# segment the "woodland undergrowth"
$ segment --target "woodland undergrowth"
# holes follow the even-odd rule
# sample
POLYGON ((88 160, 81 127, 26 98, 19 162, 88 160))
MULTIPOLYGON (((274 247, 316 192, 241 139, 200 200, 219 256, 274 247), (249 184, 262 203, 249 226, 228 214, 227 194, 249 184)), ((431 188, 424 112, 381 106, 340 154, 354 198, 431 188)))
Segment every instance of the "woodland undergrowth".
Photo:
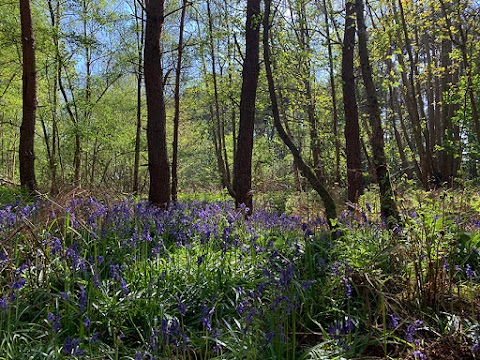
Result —
POLYGON ((480 196, 474 192, 447 191, 434 193, 412 192, 399 199, 405 224, 388 231, 378 215, 378 205, 373 194, 364 195, 355 210, 344 211, 338 220, 339 234, 330 234, 324 218, 299 212, 293 215, 264 210, 259 203, 252 217, 245 218, 245 209, 236 212, 231 201, 181 201, 166 212, 131 197, 123 199, 96 198, 87 193, 73 193, 60 198, 44 198, 31 202, 8 196, 0 200, 0 359, 342 359, 473 359, 480 356, 480 196))

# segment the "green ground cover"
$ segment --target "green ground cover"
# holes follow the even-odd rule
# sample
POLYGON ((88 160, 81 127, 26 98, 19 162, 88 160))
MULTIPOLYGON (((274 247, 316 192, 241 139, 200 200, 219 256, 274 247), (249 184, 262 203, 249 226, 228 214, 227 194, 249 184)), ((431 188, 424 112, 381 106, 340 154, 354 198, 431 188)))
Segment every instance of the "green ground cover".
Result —
POLYGON ((166 212, 130 198, 120 201, 87 197, 73 197, 63 202, 46 199, 30 202, 8 198, 0 208, 0 359, 338 359, 342 358, 441 359, 471 359, 479 356, 480 336, 480 218, 476 204, 479 196, 446 192, 435 196, 417 192, 401 202, 406 223, 389 232, 377 217, 375 201, 363 201, 357 211, 344 212, 338 220, 339 232, 331 235, 323 218, 304 214, 293 216, 259 209, 249 218, 234 210, 230 201, 210 201, 184 200, 166 212))

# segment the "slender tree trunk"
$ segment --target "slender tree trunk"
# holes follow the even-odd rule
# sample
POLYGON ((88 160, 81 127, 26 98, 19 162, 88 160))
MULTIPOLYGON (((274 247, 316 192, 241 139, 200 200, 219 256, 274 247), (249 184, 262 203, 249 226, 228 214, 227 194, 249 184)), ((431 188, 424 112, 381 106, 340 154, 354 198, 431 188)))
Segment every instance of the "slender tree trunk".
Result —
POLYGON ((407 125, 404 119, 402 108, 400 104, 399 96, 397 92, 397 94, 393 96, 393 100, 394 104, 393 105, 397 114, 400 124, 400 128, 402 131, 403 136, 410 150, 411 154, 411 161, 414 166, 415 173, 418 179, 422 179, 422 171, 419 163, 416 158, 416 150, 414 142, 412 141, 407 128, 407 125))
POLYGON ((147 120, 148 163, 150 178, 149 200, 151 203, 160 207, 168 207, 170 200, 170 169, 168 159, 166 136, 166 118, 163 82, 163 73, 161 63, 160 41, 164 19, 164 0, 149 0, 146 9, 146 25, 144 59, 144 64, 147 106, 147 120))
MULTIPOLYGON (((391 84, 393 84, 395 80, 394 77, 394 68, 393 63, 391 59, 392 50, 390 47, 388 50, 388 55, 386 61, 386 66, 387 74, 389 74, 390 80, 388 87, 388 101, 390 108, 390 118, 394 135, 401 161, 402 167, 402 173, 405 173, 409 179, 413 179, 413 172, 407 159, 404 145, 401 134, 398 128, 397 123, 397 117, 401 122, 402 114, 402 110, 398 102, 398 97, 399 95, 396 90, 391 84)), ((421 171, 418 169, 417 175, 420 177, 421 171)), ((413 160, 418 168, 418 164, 415 159, 413 160)), ((411 147, 409 138, 407 140, 407 141, 411 147)))
POLYGON ((403 6, 400 0, 398 2, 400 11, 399 15, 395 3, 392 3, 394 15, 397 22, 402 28, 397 31, 397 37, 400 42, 404 42, 408 56, 409 66, 406 65, 403 53, 398 53, 398 60, 401 68, 405 70, 401 72, 402 77, 402 81, 405 87, 405 98, 410 121, 413 127, 413 136, 418 154, 420 159, 421 177, 420 179, 424 188, 429 189, 429 180, 435 177, 432 160, 425 146, 422 126, 419 112, 419 108, 417 100, 417 92, 415 86, 416 65, 414 61, 410 40, 404 15, 403 6), (403 30, 404 40, 402 39, 401 34, 403 30))
POLYGON ((133 178, 133 185, 132 190, 135 195, 139 193, 139 179, 140 157, 141 140, 142 120, 142 91, 143 69, 143 55, 144 37, 145 33, 144 28, 144 19, 143 0, 140 4, 137 4, 138 0, 133 0, 134 4, 136 23, 139 30, 137 34, 137 48, 138 54, 137 75, 137 101, 136 124, 135 148, 133 178))
MULTIPOLYGON (((207 11, 209 35, 209 48, 211 59, 211 70, 213 79, 214 97, 214 107, 211 107, 211 112, 214 123, 213 132, 215 151, 217 162, 222 180, 222 187, 227 189, 230 195, 234 197, 234 192, 231 181, 230 171, 228 165, 228 161, 223 150, 225 141, 222 129, 222 121, 220 115, 220 103, 217 79, 216 61, 216 57, 213 28, 213 19, 211 11, 211 1, 207 0, 207 11)), ((203 59, 205 70, 205 74, 207 74, 205 60, 203 59)))
POLYGON ((270 16, 271 0, 265 0, 265 4, 263 24, 264 33, 263 34, 263 41, 264 59, 272 110, 274 125, 281 139, 291 152, 299 169, 309 182, 312 187, 320 196, 324 204, 327 221, 331 229, 335 229, 335 220, 337 217, 336 206, 334 201, 330 194, 322 182, 305 162, 301 156, 300 152, 286 132, 281 122, 279 108, 276 95, 271 63, 269 42, 270 16))
POLYGON ((394 88, 389 84, 389 90, 390 118, 391 122, 395 140, 397 145, 398 153, 399 153, 402 167, 401 171, 406 174, 408 179, 413 179, 413 173, 407 160, 405 152, 405 148, 399 131, 397 125, 396 121, 394 99, 393 99, 396 94, 393 89, 394 88))
POLYGON ((92 159, 91 157, 90 168, 90 186, 93 188, 95 185, 95 178, 98 159, 98 154, 100 150, 101 145, 98 141, 98 140, 97 136, 94 141, 92 159))
MULTIPOLYGON (((83 0, 83 30, 84 40, 86 41, 85 48, 85 65, 86 69, 85 88, 85 107, 83 115, 83 119, 85 124, 89 123, 91 115, 92 107, 92 74, 91 76, 92 68, 92 51, 90 43, 87 41, 89 34, 87 27, 88 23, 88 18, 91 8, 89 10, 88 1, 90 0, 83 0)), ((88 163, 85 159, 85 173, 88 173, 88 163)), ((79 185, 81 185, 81 179, 76 177, 75 182, 79 185)), ((88 181, 88 177, 85 175, 85 181, 88 181)), ((82 164, 78 164, 79 169, 82 164)), ((87 156, 84 158, 87 159, 87 156)), ((98 135, 94 135, 95 137, 98 135)))
POLYGON ((361 65, 362 75, 367 95, 367 106, 373 134, 372 133, 371 143, 377 179, 380 189, 380 193, 381 213, 389 227, 393 227, 395 223, 399 223, 399 216, 394 197, 385 156, 383 132, 377 95, 375 86, 373 81, 367 46, 367 39, 366 28, 364 18, 364 9, 363 0, 356 0, 356 7, 358 31, 359 51, 361 65))
POLYGON ((356 99, 354 67, 355 27, 355 3, 351 1, 346 1, 346 13, 345 28, 342 52, 342 79, 343 97, 345 117, 345 130, 347 170, 348 194, 347 199, 352 203, 356 203, 360 195, 363 194, 363 185, 361 161, 360 128, 358 118, 358 109, 356 99))
POLYGON ((37 103, 36 94, 37 82, 36 78, 35 57, 35 44, 30 0, 20 0, 20 7, 23 65, 23 117, 20 129, 19 162, 20 160, 20 180, 21 186, 27 189, 31 192, 35 191, 37 187, 35 175, 34 160, 35 160, 34 149, 35 124, 37 103))
POLYGON ((242 204, 252 211, 253 205, 252 188, 251 190, 252 178, 252 165, 253 137, 255 118, 255 104, 260 64, 259 63, 259 50, 260 8, 260 0, 247 0, 246 37, 246 52, 243 65, 241 97, 240 104, 240 118, 237 145, 237 151, 235 155, 234 168, 234 177, 233 188, 235 195, 235 201, 237 209, 242 204))
POLYGON ((328 11, 327 7, 326 0, 323 0, 323 6, 325 22, 325 29, 326 37, 328 44, 329 73, 329 79, 330 83, 332 104, 333 116, 333 132, 335 139, 335 180, 337 184, 341 184, 340 169, 340 138, 338 130, 339 124, 337 104, 336 88, 335 83, 334 64, 333 57, 332 40, 330 34, 330 27, 328 11))
POLYGON ((59 43, 59 37, 60 3, 57 1, 54 6, 51 0, 48 0, 48 4, 52 29, 54 30, 53 37, 53 42, 55 49, 55 59, 53 79, 53 85, 50 97, 50 105, 52 117, 52 141, 49 159, 49 165, 52 177, 51 182, 50 193, 54 194, 58 193, 57 166, 57 154, 59 138, 58 137, 58 110, 59 96, 58 81, 59 69, 61 65, 59 43))
POLYGON ((174 125, 172 159, 172 201, 177 202, 178 182, 178 135, 179 129, 180 107, 180 88, 181 72, 183 48, 184 27, 186 11, 188 0, 183 0, 180 22, 179 34, 178 49, 177 62, 175 76, 175 82, 174 99, 175 105, 173 125, 174 125))
POLYGON ((453 111, 453 104, 451 104, 449 97, 449 91, 450 87, 453 83, 453 77, 451 73, 452 69, 452 63, 450 58, 450 54, 453 48, 452 41, 447 38, 442 41, 441 60, 441 65, 445 70, 442 75, 441 86, 442 105, 441 108, 441 126, 440 130, 441 134, 441 140, 440 144, 441 148, 438 155, 439 162, 440 176, 439 181, 448 183, 451 176, 451 172, 453 157, 453 149, 451 146, 451 136, 453 130, 451 120, 454 114, 453 111))
POLYGON ((427 111, 428 117, 427 119, 428 125, 429 140, 428 138, 429 150, 433 153, 435 152, 436 138, 435 134, 437 129, 436 128, 436 116, 435 107, 438 106, 435 101, 434 88, 433 72, 434 66, 432 59, 432 49, 430 37, 430 34, 425 34, 423 37, 424 41, 423 42, 425 49, 427 65, 427 74, 426 85, 427 111))
MULTIPOLYGON (((298 38, 302 54, 301 59, 302 63, 300 65, 303 72, 303 83, 305 91, 306 105, 306 109, 309 127, 310 145, 314 170, 318 178, 324 178, 324 169, 322 168, 321 159, 320 141, 318 135, 318 119, 316 115, 315 102, 312 89, 312 64, 310 58, 312 52, 311 45, 311 38, 309 29, 307 23, 307 13, 304 1, 300 1, 298 8, 299 25, 298 38)), ((294 13, 295 9, 290 2, 291 13, 294 13)))

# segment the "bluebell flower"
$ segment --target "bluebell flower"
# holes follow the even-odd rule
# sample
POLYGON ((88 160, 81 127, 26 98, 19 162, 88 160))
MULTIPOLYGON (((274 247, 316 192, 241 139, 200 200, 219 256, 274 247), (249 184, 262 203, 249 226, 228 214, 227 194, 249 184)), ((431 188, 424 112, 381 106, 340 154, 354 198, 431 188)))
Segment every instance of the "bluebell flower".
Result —
POLYGON ((276 333, 276 331, 272 331, 265 334, 265 346, 268 346, 270 344, 276 333))
POLYGON ((280 285, 284 287, 288 287, 290 284, 291 280, 295 278, 295 269, 292 263, 290 262, 289 262, 286 268, 281 269, 280 272, 280 282, 279 280, 280 285))
POLYGON ((184 316, 185 316, 187 311, 186 306, 184 302, 180 300, 181 299, 177 297, 177 308, 181 315, 184 316))
POLYGON ((65 341, 63 345, 63 353, 67 355, 82 355, 86 352, 83 350, 79 349, 79 347, 81 343, 82 342, 80 338, 74 338, 70 336, 65 340, 65 341))
POLYGON ((94 332, 90 338, 90 342, 93 344, 95 344, 99 341, 100 333, 98 332, 94 332))
POLYGON ((51 312, 47 315, 47 318, 51 325, 52 329, 52 331, 56 333, 60 328, 60 318, 61 317, 57 316, 51 312))
POLYGON ((399 318, 392 314, 390 314, 389 317, 389 328, 394 329, 398 327, 399 323, 399 318))
POLYGON ((19 268, 14 270, 14 274, 17 276, 24 274, 25 270, 29 267, 29 264, 25 263, 26 264, 22 264, 19 268))
POLYGON ((362 210, 361 213, 362 221, 363 223, 367 223, 368 221, 368 219, 365 212, 362 210))
POLYGON ((208 308, 205 302, 204 302, 202 306, 202 325, 210 332, 212 331, 211 318, 211 317, 214 312, 214 308, 210 309, 208 309, 208 308))
POLYGON ((82 314, 86 309, 87 305, 87 293, 84 286, 82 285, 80 286, 79 303, 79 309, 82 314))
POLYGON ((405 334, 405 340, 409 341, 407 342, 412 342, 414 341, 414 337, 418 328, 424 323, 420 320, 417 320, 413 323, 415 324, 408 325, 405 334))
POLYGON ((315 280, 307 280, 302 283, 302 289, 303 291, 307 290, 311 287, 314 282, 315 284, 315 280))
POLYGON ((58 254, 62 254, 63 250, 63 246, 61 241, 58 237, 54 237, 52 240, 51 244, 52 250, 52 254, 54 255, 58 254))
POLYGON ((444 256, 442 256, 443 260, 443 268, 447 273, 449 270, 449 266, 448 259, 444 256))
POLYGON ((343 279, 345 286, 345 293, 347 297, 347 298, 351 299, 352 297, 352 291, 350 283, 348 278, 347 277, 343 277, 343 279))
POLYGON ((10 288, 18 290, 25 286, 26 280, 22 278, 18 280, 10 282, 9 286, 10 288))
POLYGON ((420 350, 415 350, 412 354, 414 357, 414 359, 426 360, 427 358, 427 356, 423 354, 420 350))
POLYGON ((99 278, 99 275, 98 274, 94 274, 92 278, 93 283, 95 288, 97 288, 98 289, 101 285, 99 278))
POLYGON ((472 280, 474 279, 475 275, 470 264, 467 264, 465 270, 465 272, 467 279, 472 280))
POLYGON ((6 310, 6 309, 8 305, 8 297, 5 295, 4 295, 0 297, 0 309, 6 310))
POLYGON ((342 263, 340 262, 336 262, 332 264, 332 275, 335 276, 340 276, 340 271, 339 269, 342 263))
POLYGON ((343 334, 343 328, 341 324, 337 323, 333 324, 335 325, 330 326, 327 330, 328 334, 333 337, 335 338, 343 334))
POLYGON ((86 329, 89 330, 91 325, 91 321, 89 317, 87 316, 85 316, 83 323, 86 329))
POLYGON ((349 318, 345 321, 344 330, 346 334, 350 333, 355 329, 355 325, 352 319, 350 318, 349 318))
POLYGON ((120 280, 120 285, 122 289, 122 290, 124 293, 124 295, 128 295, 130 292, 130 290, 127 283, 126 282, 122 277, 120 280))
POLYGON ((250 306, 249 301, 245 299, 238 304, 236 308, 237 312, 241 315, 244 315, 246 311, 249 307, 250 306))
POLYGON ((8 261, 8 257, 7 254, 2 251, 0 251, 0 265, 4 265, 2 264, 8 261))
POLYGON ((241 211, 245 214, 249 213, 250 212, 250 208, 246 206, 246 205, 242 203, 239 207, 241 211))

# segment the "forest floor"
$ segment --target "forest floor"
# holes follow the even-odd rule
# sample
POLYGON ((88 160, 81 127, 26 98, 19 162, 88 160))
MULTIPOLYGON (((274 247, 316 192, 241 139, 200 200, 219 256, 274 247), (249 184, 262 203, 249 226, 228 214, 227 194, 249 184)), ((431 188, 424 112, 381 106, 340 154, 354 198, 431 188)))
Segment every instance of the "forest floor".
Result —
POLYGON ((95 196, 87 190, 76 190, 57 197, 32 200, 19 198, 10 189, 0 191, 0 359, 360 359, 474 359, 480 357, 480 196, 477 190, 428 193, 413 191, 399 199, 404 224, 390 232, 379 219, 375 194, 367 194, 362 198, 356 211, 345 211, 339 216, 336 236, 329 231, 318 204, 309 201, 309 194, 294 194, 282 202, 278 196, 264 197, 250 217, 234 209, 231 201, 221 197, 207 201, 184 199, 165 212, 133 197, 95 196), (282 205, 289 214, 277 211, 282 205))

